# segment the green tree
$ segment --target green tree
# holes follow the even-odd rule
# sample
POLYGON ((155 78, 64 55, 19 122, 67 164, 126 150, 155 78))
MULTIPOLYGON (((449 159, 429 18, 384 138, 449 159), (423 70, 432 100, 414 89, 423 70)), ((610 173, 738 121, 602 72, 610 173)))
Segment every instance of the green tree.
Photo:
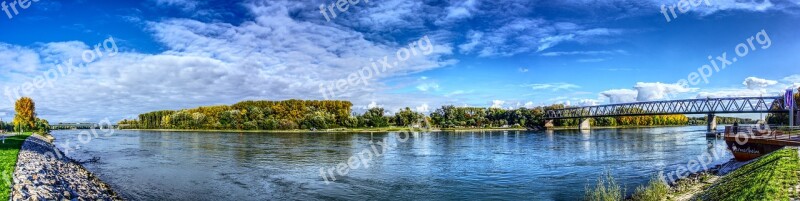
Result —
POLYGON ((423 119, 424 115, 420 113, 412 111, 409 107, 407 107, 395 114, 394 119, 395 125, 400 126, 410 126, 417 123, 418 120, 423 119))
POLYGON ((375 107, 377 108, 372 108, 367 111, 361 116, 363 120, 359 122, 363 123, 365 127, 385 127, 389 125, 388 123, 388 119, 384 116, 384 109, 379 107, 375 107))
POLYGON ((48 121, 43 119, 36 118, 35 125, 35 130, 39 133, 45 134, 49 134, 50 132, 50 126, 48 121))

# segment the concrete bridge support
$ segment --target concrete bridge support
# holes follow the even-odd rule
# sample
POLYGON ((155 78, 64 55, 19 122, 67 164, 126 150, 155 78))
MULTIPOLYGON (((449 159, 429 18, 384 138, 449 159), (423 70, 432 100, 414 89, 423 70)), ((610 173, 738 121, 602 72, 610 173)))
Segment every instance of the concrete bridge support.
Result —
POLYGON ((554 120, 550 119, 552 120, 545 120, 544 125, 544 126, 547 130, 551 130, 554 126, 554 120))
POLYGON ((707 123, 707 131, 709 132, 713 132, 717 130, 717 123, 715 114, 708 114, 707 123))
POLYGON ((579 129, 582 130, 588 130, 592 129, 590 127, 590 121, 591 119, 589 118, 585 118, 587 119, 581 119, 581 123, 579 125, 579 129))
POLYGON ((794 126, 800 126, 800 110, 796 111, 795 110, 794 122, 795 120, 794 126))

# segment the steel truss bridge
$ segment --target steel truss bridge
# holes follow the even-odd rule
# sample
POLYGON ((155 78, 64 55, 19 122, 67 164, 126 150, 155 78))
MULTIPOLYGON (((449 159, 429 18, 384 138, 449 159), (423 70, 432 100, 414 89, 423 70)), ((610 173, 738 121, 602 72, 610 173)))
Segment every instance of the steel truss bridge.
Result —
MULTIPOLYGON (((784 99, 781 95, 776 97, 752 97, 718 98, 694 99, 662 101, 641 102, 592 106, 565 108, 545 111, 545 119, 550 122, 555 119, 573 119, 571 118, 584 119, 602 117, 633 116, 656 115, 687 114, 705 114, 709 115, 709 119, 713 119, 715 114, 750 113, 788 113, 789 109, 785 109, 784 99)), ((709 122, 709 130, 716 130, 716 122, 713 120, 709 122)), ((586 126, 588 129, 588 122, 585 122, 586 126)), ((581 124, 581 129, 585 126, 581 124)))

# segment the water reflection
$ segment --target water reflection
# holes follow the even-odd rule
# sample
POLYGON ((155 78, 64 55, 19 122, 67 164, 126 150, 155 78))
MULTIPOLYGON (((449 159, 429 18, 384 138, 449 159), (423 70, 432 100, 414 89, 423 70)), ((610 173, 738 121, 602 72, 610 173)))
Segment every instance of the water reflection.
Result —
MULTIPOLYGON (((671 171, 704 154, 709 154, 725 146, 719 138, 706 138, 703 127, 611 129, 585 131, 547 131, 538 133, 521 131, 493 132, 456 132, 412 133, 406 141, 397 140, 407 136, 397 133, 285 133, 220 133, 117 131, 114 136, 97 139, 92 144, 69 154, 73 158, 84 159, 99 156, 102 162, 86 166, 113 186, 126 198, 136 200, 231 200, 298 199, 302 200, 363 199, 439 200, 443 199, 554 200, 573 200, 582 198, 584 189, 605 171, 610 171, 631 191, 637 186, 645 183, 654 174, 662 170, 671 171), (320 168, 332 168, 379 141, 397 145, 371 161, 369 167, 351 170, 346 176, 337 176, 337 182, 325 185, 320 175, 320 168)), ((76 140, 76 131, 55 131, 58 141, 69 139, 76 140)), ((730 158, 727 154, 714 163, 719 163, 730 158)))

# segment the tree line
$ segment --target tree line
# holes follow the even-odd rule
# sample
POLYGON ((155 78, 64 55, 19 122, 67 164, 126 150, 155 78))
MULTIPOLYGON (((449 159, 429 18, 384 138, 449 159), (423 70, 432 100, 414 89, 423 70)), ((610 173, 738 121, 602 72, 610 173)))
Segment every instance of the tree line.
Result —
MULTIPOLYGON (((766 115, 766 120, 768 124, 783 125, 789 125, 789 114, 785 113, 771 113, 766 115)), ((795 95, 794 93, 795 109, 797 109, 800 105, 800 93, 796 93, 795 95)), ((798 87, 797 91, 800 91, 800 87, 798 87)), ((772 104, 773 106, 776 104, 772 104)), ((775 109, 777 108, 772 108, 775 109)))
MULTIPOLYGON (((348 101, 318 100, 286 100, 284 101, 244 101, 232 105, 208 106, 190 109, 154 111, 138 115, 137 119, 119 121, 120 128, 133 129, 209 129, 232 130, 282 130, 305 129, 356 128, 371 128, 395 126, 430 126, 440 128, 495 128, 499 127, 530 128, 544 126, 545 111, 566 108, 561 104, 531 108, 506 109, 498 108, 463 107, 448 105, 438 108, 428 115, 414 111, 407 107, 400 110, 391 115, 383 108, 371 108, 360 114, 352 113, 352 103, 348 101)), ((658 115, 654 116, 627 116, 594 118, 590 121, 593 126, 648 126, 671 125, 688 125, 690 119, 684 115, 658 115)), ((554 121, 555 126, 577 126, 581 121, 577 119, 562 119, 554 121)), ((625 108, 629 110, 642 110, 637 108, 625 108)))
POLYGON ((19 132, 26 131, 34 131, 42 134, 46 134, 50 132, 50 126, 47 120, 38 118, 35 109, 35 103, 31 98, 27 97, 23 97, 15 102, 15 115, 13 121, 9 123, 0 121, 0 130, 7 131, 14 131, 19 132))
POLYGON ((120 128, 154 129, 225 129, 248 130, 286 130, 304 128, 331 128, 348 124, 352 103, 344 101, 285 100, 287 101, 243 101, 230 106, 226 105, 201 107, 176 111, 170 110, 155 111, 138 115, 138 119, 132 120, 124 120, 119 122, 120 128))
MULTIPOLYGON (((732 124, 736 123, 743 124, 757 124, 758 120, 747 118, 726 117, 722 117, 718 116, 716 118, 717 124, 732 124)), ((692 125, 706 125, 708 121, 708 117, 692 117, 690 118, 689 119, 689 124, 692 125)))

